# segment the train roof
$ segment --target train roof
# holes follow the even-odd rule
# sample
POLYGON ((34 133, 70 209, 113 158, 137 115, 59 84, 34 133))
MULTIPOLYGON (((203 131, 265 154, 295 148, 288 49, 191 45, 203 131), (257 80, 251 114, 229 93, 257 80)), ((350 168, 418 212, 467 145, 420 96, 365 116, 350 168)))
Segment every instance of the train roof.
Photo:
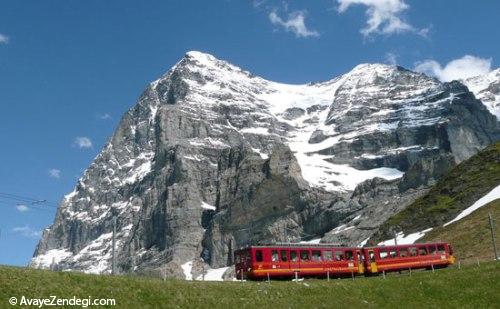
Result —
POLYGON ((253 248, 273 248, 277 247, 298 248, 316 248, 335 247, 339 248, 360 249, 368 249, 390 247, 406 247, 422 245, 437 244, 449 244, 446 242, 431 242, 408 244, 389 245, 367 246, 361 247, 351 246, 347 246, 343 244, 333 243, 293 243, 278 242, 274 243, 261 243, 252 245, 248 245, 240 248, 236 250, 243 250, 253 248))
POLYGON ((278 247, 299 248, 315 248, 331 247, 335 247, 356 248, 354 247, 348 247, 344 245, 336 243, 321 243, 317 244, 313 243, 293 243, 278 242, 274 243, 263 243, 252 245, 250 245, 240 248, 240 250, 252 248, 265 248, 278 247))

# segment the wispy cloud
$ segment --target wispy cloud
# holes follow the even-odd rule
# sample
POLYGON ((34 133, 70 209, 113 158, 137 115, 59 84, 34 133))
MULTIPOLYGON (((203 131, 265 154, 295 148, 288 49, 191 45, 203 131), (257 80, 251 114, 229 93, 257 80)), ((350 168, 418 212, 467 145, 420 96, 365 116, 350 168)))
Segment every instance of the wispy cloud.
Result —
POLYGON ((305 23, 305 20, 307 13, 306 11, 296 11, 289 13, 286 19, 281 18, 277 13, 275 9, 269 13, 268 17, 272 24, 278 26, 283 27, 287 31, 294 33, 296 37, 300 38, 315 37, 319 37, 320 35, 317 31, 308 29, 305 23))
POLYGON ((93 145, 91 139, 87 137, 76 137, 73 143, 74 146, 79 148, 81 149, 92 148, 93 145))
POLYGON ((0 44, 8 44, 9 42, 9 37, 3 34, 0 34, 0 44))
POLYGON ((108 120, 112 119, 111 115, 107 113, 102 113, 104 114, 97 114, 97 118, 101 120, 108 120))
POLYGON ((366 26, 360 31, 365 37, 376 34, 382 34, 389 35, 397 33, 409 32, 413 32, 423 36, 426 36, 429 30, 428 28, 422 29, 418 29, 403 20, 402 15, 403 12, 409 9, 409 5, 404 2, 404 0, 337 0, 339 13, 344 13, 349 8, 354 5, 363 5, 367 7, 366 12, 367 17, 366 26))
POLYGON ((396 53, 392 52, 387 52, 385 55, 385 62, 392 65, 396 65, 397 64, 397 60, 398 56, 396 53))
POLYGON ((466 55, 461 58, 450 61, 444 67, 436 61, 431 59, 416 63, 414 70, 437 78, 442 81, 447 82, 453 80, 463 79, 488 73, 491 69, 492 58, 486 59, 470 55, 466 55))
POLYGON ((61 175, 61 171, 58 169, 50 169, 48 172, 49 176, 53 178, 59 179, 61 175))
POLYGON ((42 234, 42 232, 34 229, 26 225, 27 226, 17 227, 13 228, 12 231, 14 233, 19 234, 25 237, 30 238, 39 238, 42 234))
POLYGON ((23 204, 17 204, 16 207, 17 210, 22 213, 25 212, 29 211, 29 207, 23 204))

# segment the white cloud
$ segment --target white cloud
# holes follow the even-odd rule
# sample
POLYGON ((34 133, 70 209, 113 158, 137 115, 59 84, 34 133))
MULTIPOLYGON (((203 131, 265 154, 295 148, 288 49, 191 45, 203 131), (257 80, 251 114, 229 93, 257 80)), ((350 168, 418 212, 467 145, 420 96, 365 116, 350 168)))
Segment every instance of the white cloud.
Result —
POLYGON ((300 37, 304 38, 309 37, 319 37, 319 33, 313 30, 309 30, 305 24, 306 11, 295 11, 288 14, 288 19, 284 20, 275 12, 277 11, 272 11, 268 17, 272 24, 283 27, 287 31, 293 32, 296 37, 300 37))
POLYGON ((103 120, 108 120, 112 119, 111 115, 107 113, 103 113, 105 114, 99 114, 98 113, 97 118, 103 120))
POLYGON ((92 148, 92 142, 90 138, 86 137, 76 137, 73 144, 75 146, 82 149, 85 148, 92 148))
POLYGON ((385 55, 385 62, 392 65, 397 65, 397 61, 398 55, 396 53, 392 52, 387 52, 385 55))
POLYGON ((58 169, 50 169, 48 172, 50 177, 54 178, 59 179, 61 175, 61 171, 58 169))
POLYGON ((22 213, 25 212, 29 211, 29 207, 25 205, 21 204, 17 204, 16 207, 17 210, 22 213))
POLYGON ((12 232, 16 233, 28 238, 39 238, 42 234, 42 232, 40 231, 35 230, 32 228, 28 226, 24 226, 22 227, 16 227, 12 229, 12 232))
POLYGON ((420 30, 417 29, 402 19, 401 14, 410 7, 402 0, 337 0, 339 5, 338 10, 339 13, 343 13, 350 7, 354 5, 363 5, 367 7, 366 13, 367 17, 366 26, 360 31, 365 37, 374 34, 386 34, 386 35, 405 32, 414 32, 423 36, 426 36, 429 30, 428 28, 420 30))
POLYGON ((430 59, 416 63, 414 70, 437 78, 442 81, 447 82, 453 80, 464 79, 479 75, 483 75, 491 71, 491 64, 492 60, 491 58, 487 59, 477 57, 469 55, 466 55, 461 58, 450 61, 444 67, 436 61, 430 59))
POLYGON ((9 37, 3 34, 0 34, 0 44, 8 44, 9 40, 9 37))

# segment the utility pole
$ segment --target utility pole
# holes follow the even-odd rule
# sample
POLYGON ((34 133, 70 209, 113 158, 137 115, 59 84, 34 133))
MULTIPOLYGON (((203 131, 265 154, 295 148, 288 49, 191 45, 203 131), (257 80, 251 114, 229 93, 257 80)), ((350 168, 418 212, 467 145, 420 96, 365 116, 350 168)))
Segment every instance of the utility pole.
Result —
POLYGON ((495 260, 498 260, 499 259, 497 250, 496 246, 496 242, 495 235, 493 218, 491 212, 489 212, 488 217, 489 217, 489 221, 491 234, 492 239, 493 247, 494 252, 495 260))
POLYGON ((394 242, 396 246, 398 245, 397 240, 397 233, 394 231, 393 230, 394 242))
POLYGON ((115 275, 116 273, 116 232, 116 225, 117 219, 116 215, 114 216, 113 217, 113 224, 112 243, 112 275, 115 275))
POLYGON ((132 271, 130 272, 134 273, 135 269, 135 263, 136 265, 135 256, 135 243, 133 239, 132 238, 131 247, 131 267, 132 271))

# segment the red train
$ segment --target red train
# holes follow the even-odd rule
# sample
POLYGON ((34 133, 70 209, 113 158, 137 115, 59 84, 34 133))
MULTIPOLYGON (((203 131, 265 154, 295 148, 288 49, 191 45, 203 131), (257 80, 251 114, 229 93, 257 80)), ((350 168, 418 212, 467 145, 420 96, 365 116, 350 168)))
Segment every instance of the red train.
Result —
POLYGON ((406 245, 367 247, 362 248, 352 247, 341 247, 330 244, 290 244, 249 246, 235 251, 235 261, 236 275, 238 279, 292 278, 296 276, 305 277, 334 277, 358 275, 368 275, 394 271, 413 269, 446 267, 454 262, 452 247, 447 243, 427 243, 406 245))

